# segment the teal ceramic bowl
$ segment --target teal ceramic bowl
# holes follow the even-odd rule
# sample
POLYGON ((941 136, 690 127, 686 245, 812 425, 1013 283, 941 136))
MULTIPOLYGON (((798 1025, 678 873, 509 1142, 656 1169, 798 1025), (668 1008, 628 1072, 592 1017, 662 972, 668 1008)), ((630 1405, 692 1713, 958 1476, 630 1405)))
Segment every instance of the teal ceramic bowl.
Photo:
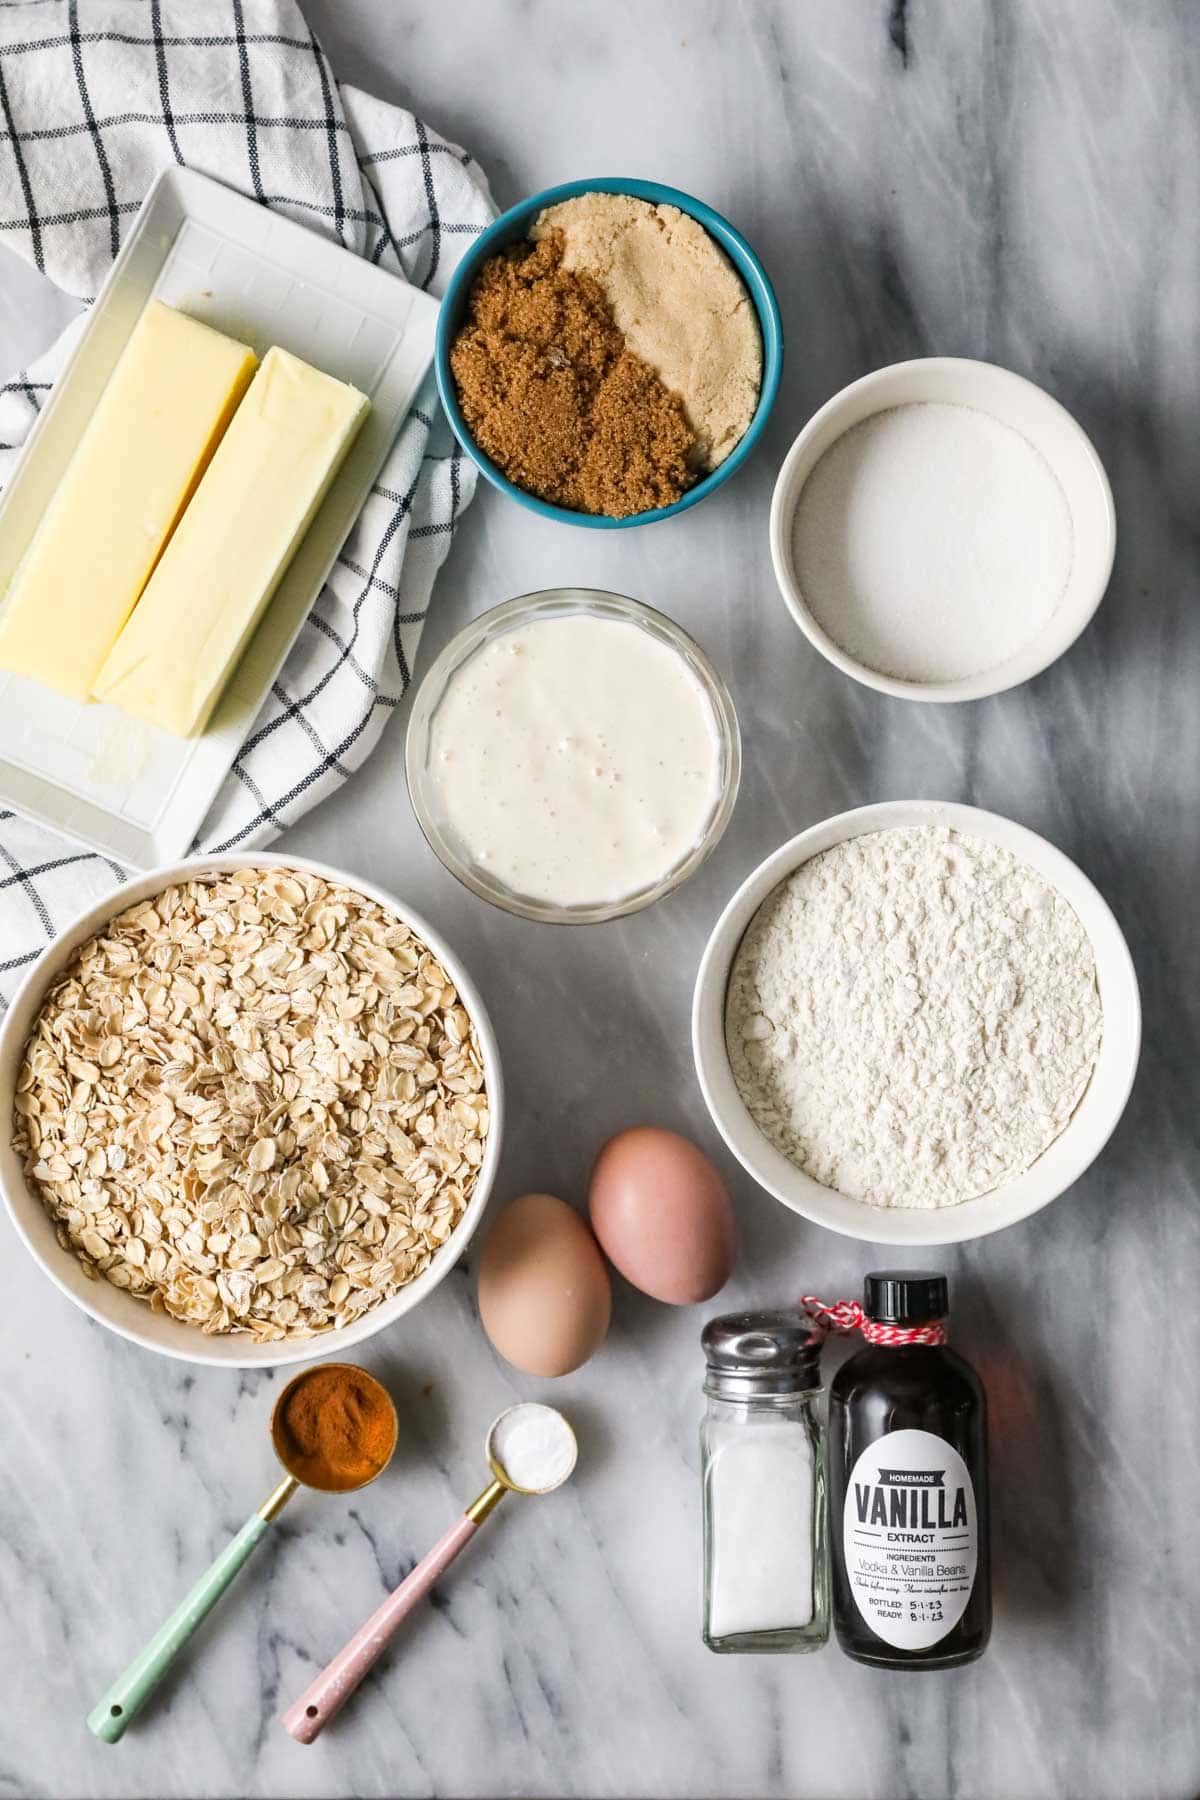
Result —
POLYGON ((493 485, 533 512, 557 521, 595 529, 610 530, 647 524, 679 514, 703 501, 743 466, 761 434, 777 394, 782 370, 783 346, 779 308, 765 269, 745 239, 719 214, 690 195, 659 183, 621 178, 602 178, 568 183, 545 190, 503 213, 472 245, 456 267, 441 306, 435 349, 436 378, 441 401, 458 442, 493 485), (510 244, 527 238, 537 215, 545 208, 589 192, 633 195, 652 204, 672 205, 696 219, 725 251, 749 292, 757 314, 763 345, 763 376, 758 405, 746 433, 727 458, 672 505, 619 518, 583 513, 548 504, 512 483, 475 443, 459 409, 450 363, 450 349, 464 320, 470 289, 485 260, 510 244))

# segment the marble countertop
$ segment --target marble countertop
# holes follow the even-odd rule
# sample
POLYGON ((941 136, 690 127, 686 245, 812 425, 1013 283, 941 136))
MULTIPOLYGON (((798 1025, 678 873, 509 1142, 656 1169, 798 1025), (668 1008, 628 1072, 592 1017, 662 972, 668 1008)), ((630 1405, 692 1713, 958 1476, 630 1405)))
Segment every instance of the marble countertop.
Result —
MULTIPOLYGON (((499 1363, 481 1335, 467 1268, 363 1357, 397 1395, 405 1448, 388 1478, 351 1500, 299 1497, 136 1732, 114 1751, 89 1739, 83 1713, 273 1482, 266 1426, 276 1381, 171 1364, 111 1338, 56 1294, 4 1237, 0 1403, 0 1794, 19 1796, 761 1796, 1184 1800, 1200 1789, 1200 1342, 1197 1112, 1200 831, 1200 184, 1193 144, 1200 48, 1189 7, 1010 4, 595 4, 310 0, 339 74, 416 108, 478 155, 503 203, 557 180, 612 171, 659 178, 704 196, 734 220, 763 255, 779 290, 788 349, 784 387, 764 444, 721 496, 675 523, 611 536, 556 528, 483 490, 462 524, 421 649, 426 661, 464 619, 499 599, 561 581, 618 588, 664 608, 694 632, 729 679, 744 725, 747 770, 736 818, 717 854, 684 892, 627 923, 568 934, 507 918, 456 887, 418 838, 403 783, 399 724, 360 777, 284 841, 390 886, 437 919, 484 986, 513 1080, 501 1197, 539 1186, 579 1200, 592 1153, 613 1128, 650 1118, 690 1132, 716 1154, 737 1198, 743 1249, 729 1304, 786 1302, 805 1289, 851 1294, 880 1253, 806 1225, 756 1189, 718 1149, 693 1077, 686 1023, 693 972, 716 911, 752 864, 805 824, 865 801, 918 796, 975 802, 1033 826, 1078 860, 1114 905, 1137 960, 1147 1019, 1141 1075, 1119 1133, 1077 1189, 1028 1224, 936 1257, 953 1279, 955 1340, 984 1372, 993 1404, 996 1634, 982 1663, 922 1680, 865 1671, 830 1648, 813 1658, 715 1658, 698 1641, 698 1333, 707 1309, 669 1311, 620 1287, 609 1347, 554 1394, 580 1421, 579 1479, 555 1499, 506 1508, 324 1740, 304 1750, 283 1735, 277 1714, 478 1488, 484 1425, 506 1401, 543 1391, 499 1363), (1044 382, 1092 433, 1115 486, 1120 538, 1113 586, 1093 626, 1059 665, 1019 691, 967 707, 920 707, 871 694, 827 667, 789 622, 770 573, 765 526, 773 474, 796 429, 835 388, 881 363, 936 352, 991 358, 1044 382)), ((3 366, 53 333, 53 313, 6 257, 0 296, 3 366)))

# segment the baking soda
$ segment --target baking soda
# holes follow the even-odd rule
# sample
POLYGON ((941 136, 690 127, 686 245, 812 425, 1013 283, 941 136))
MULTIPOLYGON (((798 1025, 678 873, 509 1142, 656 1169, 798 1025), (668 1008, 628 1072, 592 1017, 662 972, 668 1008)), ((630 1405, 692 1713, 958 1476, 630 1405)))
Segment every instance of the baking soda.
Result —
POLYGON ((560 1485, 572 1472, 576 1458, 576 1441, 568 1421, 552 1407, 534 1403, 520 1403, 504 1413, 492 1428, 489 1439, 489 1452, 514 1486, 527 1492, 544 1493, 560 1485))
POLYGON ((815 619, 842 650, 872 670, 897 679, 930 683, 961 679, 997 668, 1033 640, 1052 618, 1068 585, 1073 555, 1073 528, 1066 496, 1047 460, 1023 434, 979 409, 942 403, 911 403, 875 414, 846 431, 819 460, 801 489, 793 525, 793 568, 805 601, 815 619))

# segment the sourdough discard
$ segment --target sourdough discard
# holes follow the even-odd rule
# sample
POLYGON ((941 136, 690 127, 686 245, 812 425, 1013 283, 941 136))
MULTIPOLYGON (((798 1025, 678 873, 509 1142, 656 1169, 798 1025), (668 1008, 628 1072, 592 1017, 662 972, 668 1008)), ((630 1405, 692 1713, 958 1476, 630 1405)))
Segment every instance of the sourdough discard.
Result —
POLYGON ((742 1098, 764 1135, 805 1172, 827 1187, 875 1205, 935 1208, 986 1194, 1030 1166, 1064 1129, 1084 1093, 1098 1054, 1103 1020, 1091 944, 1073 908, 1033 870, 1000 846, 940 827, 922 826, 867 834, 835 846, 808 861, 766 899, 739 946, 730 981, 726 1026, 731 1067, 742 1098))

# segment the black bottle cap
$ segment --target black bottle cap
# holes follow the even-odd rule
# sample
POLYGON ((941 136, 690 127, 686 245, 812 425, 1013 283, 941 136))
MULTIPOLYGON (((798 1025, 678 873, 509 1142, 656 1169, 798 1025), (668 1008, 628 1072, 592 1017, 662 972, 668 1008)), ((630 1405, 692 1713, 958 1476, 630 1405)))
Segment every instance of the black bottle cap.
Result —
POLYGON ((949 1313, 948 1282, 946 1275, 925 1271, 877 1271, 866 1274, 864 1281, 864 1309, 870 1319, 880 1323, 902 1325, 916 1325, 945 1318, 949 1313))

